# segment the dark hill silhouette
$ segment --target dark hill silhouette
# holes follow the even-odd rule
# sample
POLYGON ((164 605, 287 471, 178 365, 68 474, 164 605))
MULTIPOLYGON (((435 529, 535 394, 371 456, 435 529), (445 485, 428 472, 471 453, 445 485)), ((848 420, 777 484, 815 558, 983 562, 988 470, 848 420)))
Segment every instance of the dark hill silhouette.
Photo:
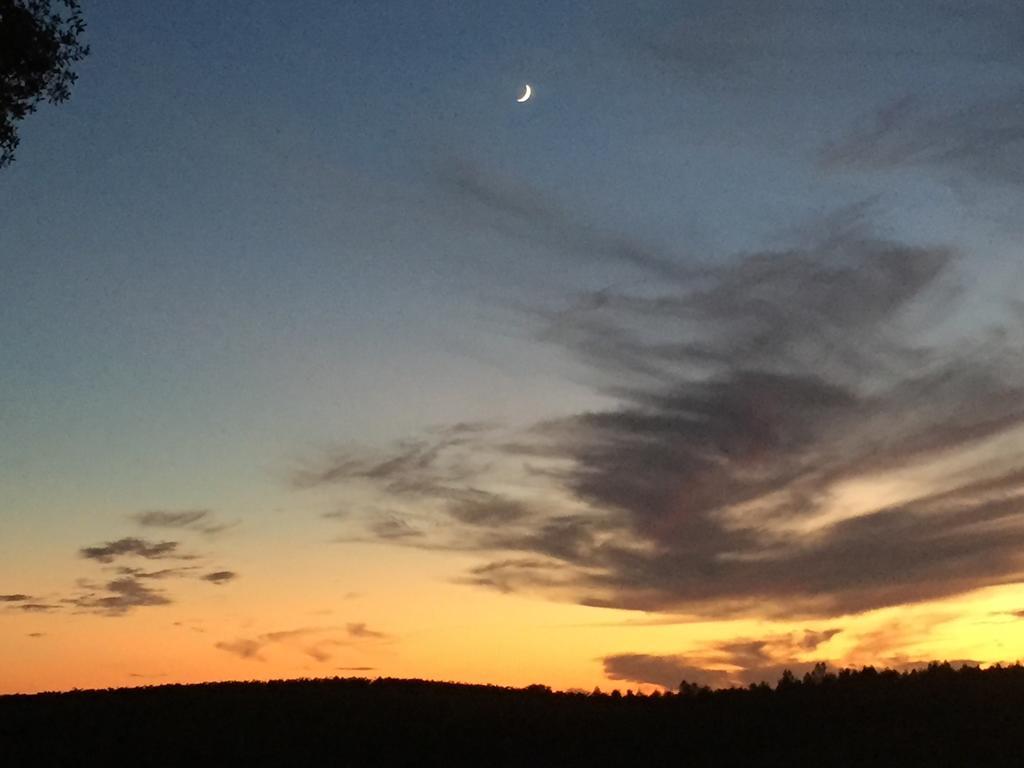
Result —
POLYGON ((411 680, 359 678, 181 685, 0 697, 0 764, 15 766, 76 765, 192 766, 203 765, 334 765, 338 766, 437 765, 912 766, 973 766, 1024 765, 1024 670, 1019 665, 986 669, 933 664, 924 670, 899 673, 868 668, 825 675, 822 668, 800 680, 786 674, 775 688, 765 685, 717 691, 683 683, 679 693, 663 695, 557 693, 541 685, 520 689, 411 680))

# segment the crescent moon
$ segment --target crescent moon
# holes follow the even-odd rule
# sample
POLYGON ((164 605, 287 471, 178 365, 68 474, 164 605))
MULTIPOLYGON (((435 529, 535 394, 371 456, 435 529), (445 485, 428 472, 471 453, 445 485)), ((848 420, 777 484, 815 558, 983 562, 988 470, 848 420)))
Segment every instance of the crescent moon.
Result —
POLYGON ((533 91, 531 85, 525 83, 525 88, 524 92, 521 97, 517 98, 517 103, 523 103, 529 100, 532 96, 533 91))

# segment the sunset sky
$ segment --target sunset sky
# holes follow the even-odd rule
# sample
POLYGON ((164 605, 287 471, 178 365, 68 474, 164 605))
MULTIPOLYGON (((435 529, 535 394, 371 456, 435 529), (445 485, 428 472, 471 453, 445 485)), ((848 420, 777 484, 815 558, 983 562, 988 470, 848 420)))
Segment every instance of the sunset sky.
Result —
POLYGON ((1024 4, 1014 0, 443 2, 424 0, 148 3, 84 0, 89 55, 68 104, 43 107, 22 124, 16 163, 0 172, 0 693, 230 679, 376 675, 581 689, 743 684, 826 663, 904 667, 933 659, 990 663, 1024 658, 1024 4), (527 82, 535 97, 515 102, 527 82))

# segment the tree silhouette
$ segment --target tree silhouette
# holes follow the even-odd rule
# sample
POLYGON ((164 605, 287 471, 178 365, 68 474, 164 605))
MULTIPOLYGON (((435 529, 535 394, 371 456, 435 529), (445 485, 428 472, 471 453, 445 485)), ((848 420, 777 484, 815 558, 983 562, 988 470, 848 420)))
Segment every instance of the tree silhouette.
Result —
POLYGON ((493 766, 586 766, 653 765, 770 767, 789 766, 936 768, 974 766, 1021 766, 1024 753, 1024 666, 975 667, 938 663, 907 671, 867 668, 826 672, 824 664, 801 679, 789 672, 784 684, 714 690, 688 682, 676 693, 649 696, 632 690, 626 695, 558 692, 539 684, 522 689, 381 678, 360 678, 176 685, 56 694, 0 696, 0 765, 75 765, 190 766, 198 765, 493 766))
POLYGON ((10 164, 19 141, 17 123, 35 110, 39 102, 61 103, 69 98, 71 86, 78 77, 70 66, 88 54, 89 48, 78 40, 86 28, 77 0, 0 0, 0 169, 10 164))

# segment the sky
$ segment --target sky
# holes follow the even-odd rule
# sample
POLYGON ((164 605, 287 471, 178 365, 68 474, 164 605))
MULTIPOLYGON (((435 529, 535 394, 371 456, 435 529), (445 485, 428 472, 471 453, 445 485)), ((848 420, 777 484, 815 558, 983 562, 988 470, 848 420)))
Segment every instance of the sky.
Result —
POLYGON ((1024 657, 1024 41, 1024 9, 1014 0, 950 0, 586 2, 176 2, 173 8, 112 0, 83 0, 90 52, 67 104, 44 107, 22 123, 17 159, 0 176, 0 693, 232 679, 376 675, 591 690, 747 684, 815 664, 908 667, 933 659, 989 664, 1024 657))

